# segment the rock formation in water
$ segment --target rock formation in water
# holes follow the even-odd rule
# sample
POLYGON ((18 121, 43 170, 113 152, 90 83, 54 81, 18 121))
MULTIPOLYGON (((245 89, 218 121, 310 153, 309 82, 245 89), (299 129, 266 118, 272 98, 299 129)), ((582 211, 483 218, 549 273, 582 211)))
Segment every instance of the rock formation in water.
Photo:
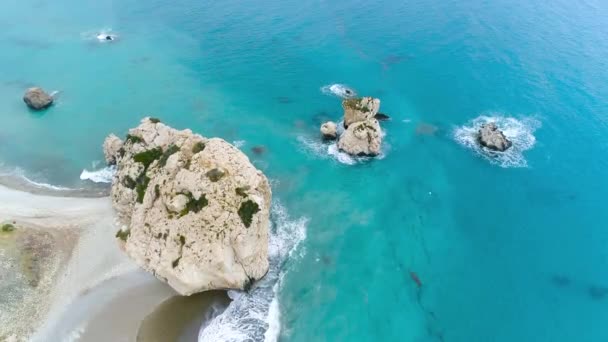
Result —
POLYGON ((113 135, 109 136, 104 144, 104 152, 108 161, 115 160, 117 167, 112 186, 112 203, 124 227, 115 234, 126 253, 142 267, 167 283, 182 295, 215 289, 245 289, 254 281, 263 277, 268 269, 268 237, 271 190, 267 178, 251 164, 247 156, 235 147, 220 138, 205 138, 188 130, 178 131, 161 123, 156 119, 145 118, 139 126, 130 130, 121 148, 113 135))
POLYGON ((320 131, 322 135, 325 140, 335 140, 337 137, 337 124, 331 121, 327 122, 323 123, 320 128, 320 131))
POLYGON ((478 133, 478 140, 481 145, 489 149, 496 151, 504 151, 511 147, 512 143, 505 136, 502 131, 500 131, 494 122, 490 122, 482 125, 478 133))
MULTIPOLYGON (((339 137, 337 145, 339 149, 351 155, 360 156, 375 156, 379 154, 381 150, 382 140, 383 134, 376 116, 380 107, 380 100, 370 97, 364 97, 362 98, 352 98, 343 100, 342 104, 344 111, 343 125, 345 130, 339 137)), ((336 139, 338 135, 336 125, 331 122, 326 122, 321 127, 321 132, 325 139, 336 139)))
POLYGON ((29 88, 24 95, 23 100, 29 108, 36 110, 41 110, 51 106, 53 102, 53 98, 42 89, 37 87, 29 88))
POLYGON ((368 120, 352 123, 341 136, 338 142, 338 148, 352 155, 363 156, 377 156, 380 152, 382 138, 380 125, 376 119, 366 119, 368 120))
POLYGON ((380 100, 369 97, 365 97, 361 98, 357 98, 347 99, 343 100, 342 104, 344 111, 344 127, 348 128, 352 123, 359 122, 374 118, 375 115, 377 114, 380 107, 380 100))

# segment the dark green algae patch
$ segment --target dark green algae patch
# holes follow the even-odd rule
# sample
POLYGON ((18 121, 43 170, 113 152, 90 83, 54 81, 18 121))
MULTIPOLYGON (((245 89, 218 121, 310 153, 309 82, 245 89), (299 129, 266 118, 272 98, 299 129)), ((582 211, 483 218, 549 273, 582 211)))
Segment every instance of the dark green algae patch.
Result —
POLYGON ((244 225, 248 228, 251 226, 253 215, 260 211, 260 209, 257 203, 256 203, 251 200, 246 200, 248 201, 243 202, 240 207, 238 211, 238 215, 239 215, 244 225))

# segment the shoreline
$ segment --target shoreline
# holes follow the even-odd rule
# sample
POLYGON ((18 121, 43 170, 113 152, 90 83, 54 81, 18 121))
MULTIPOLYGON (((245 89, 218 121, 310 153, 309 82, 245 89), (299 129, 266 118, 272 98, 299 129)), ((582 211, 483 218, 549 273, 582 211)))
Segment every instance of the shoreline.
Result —
POLYGON ((108 197, 110 193, 111 184, 99 185, 96 183, 95 187, 74 189, 68 188, 56 188, 56 189, 39 185, 28 179, 23 176, 12 174, 0 174, 0 186, 6 187, 14 190, 21 191, 36 195, 55 197, 84 198, 95 198, 108 197))
POLYGON ((7 307, 17 309, 6 313, 5 330, 0 337, 12 341, 46 341, 50 340, 69 341, 105 341, 128 338, 124 341, 157 341, 150 338, 156 334, 189 340, 195 338, 203 321, 223 311, 230 301, 225 292, 217 291, 186 297, 179 296, 168 286, 141 269, 120 250, 114 236, 117 225, 109 197, 80 196, 76 193, 59 190, 37 191, 19 186, 8 186, 0 176, 0 223, 14 223, 15 230, 0 237, 0 256, 14 250, 16 238, 7 239, 7 236, 45 234, 53 237, 53 243, 45 246, 52 251, 53 268, 42 262, 37 269, 46 277, 43 285, 29 288, 27 284, 18 283, 17 291, 28 293, 29 297, 19 298, 8 297, 7 307))

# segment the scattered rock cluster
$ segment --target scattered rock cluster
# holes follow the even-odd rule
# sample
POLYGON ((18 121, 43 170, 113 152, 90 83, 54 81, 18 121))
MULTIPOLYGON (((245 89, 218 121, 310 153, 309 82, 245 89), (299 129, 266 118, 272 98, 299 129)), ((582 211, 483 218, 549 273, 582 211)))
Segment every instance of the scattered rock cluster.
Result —
POLYGON ((343 151, 351 155, 360 156, 376 156, 381 152, 382 138, 382 132, 377 117, 383 120, 389 119, 387 115, 378 113, 380 106, 380 100, 370 97, 365 97, 361 98, 352 98, 343 100, 342 104, 344 111, 343 123, 344 131, 338 135, 338 128, 336 123, 330 121, 323 124, 320 129, 324 139, 338 139, 338 148, 343 151))

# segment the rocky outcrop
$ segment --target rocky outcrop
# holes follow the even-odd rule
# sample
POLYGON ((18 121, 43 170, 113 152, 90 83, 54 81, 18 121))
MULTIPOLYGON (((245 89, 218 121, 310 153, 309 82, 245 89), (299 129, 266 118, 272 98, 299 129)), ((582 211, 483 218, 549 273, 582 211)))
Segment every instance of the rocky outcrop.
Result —
POLYGON ((113 180, 111 197, 114 208, 123 226, 116 234, 119 242, 129 256, 140 265, 183 295, 214 289, 246 289, 254 281, 263 277, 268 269, 268 234, 271 191, 267 178, 251 164, 247 156, 226 141, 216 138, 205 138, 188 130, 178 131, 148 117, 137 127, 130 130, 121 148, 116 151, 118 143, 111 137, 104 146, 107 160, 116 160, 117 172, 113 180))
POLYGON ((53 102, 53 98, 42 89, 37 87, 29 88, 24 95, 23 100, 29 108, 36 110, 41 110, 51 106, 53 102))
POLYGON ((478 140, 479 144, 491 150, 496 151, 504 151, 512 146, 512 142, 508 140, 505 136, 502 131, 500 131, 494 122, 490 122, 482 125, 478 133, 478 140))
POLYGON ((359 122, 374 118, 375 115, 377 114, 380 107, 380 100, 369 97, 365 97, 361 98, 357 98, 347 99, 343 100, 342 104, 344 111, 344 127, 348 128, 352 123, 359 122))
POLYGON ((116 156, 119 155, 123 146, 123 141, 114 134, 110 134, 105 140, 103 145, 104 155, 106 161, 108 165, 116 165, 116 156))
POLYGON ((335 140, 337 137, 337 124, 331 121, 327 122, 323 123, 320 128, 320 131, 322 135, 325 140, 335 140))
POLYGON ((354 123, 350 125, 341 136, 338 142, 338 148, 343 151, 349 154, 359 156, 374 156, 379 155, 382 141, 381 129, 377 120, 372 118, 367 120, 354 123))

